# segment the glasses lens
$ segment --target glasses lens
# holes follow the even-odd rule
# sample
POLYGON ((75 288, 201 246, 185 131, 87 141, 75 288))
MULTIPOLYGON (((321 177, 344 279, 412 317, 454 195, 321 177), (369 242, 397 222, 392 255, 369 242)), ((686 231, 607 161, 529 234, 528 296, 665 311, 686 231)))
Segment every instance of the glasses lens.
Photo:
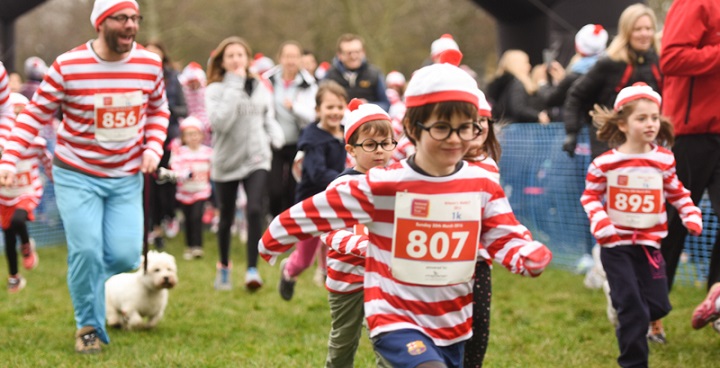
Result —
POLYGON ((372 140, 367 140, 362 143, 362 147, 364 151, 369 152, 373 152, 377 149, 378 143, 372 140))
POLYGON ((449 124, 445 123, 436 123, 430 127, 429 132, 432 138, 439 140, 444 140, 449 137, 453 130, 449 124))
POLYGON ((458 129, 458 132, 461 139, 467 141, 472 140, 480 135, 481 130, 479 125, 474 123, 462 124, 458 129))
POLYGON ((381 142, 381 146, 383 150, 388 151, 392 151, 396 146, 397 142, 393 141, 386 140, 386 141, 381 142))

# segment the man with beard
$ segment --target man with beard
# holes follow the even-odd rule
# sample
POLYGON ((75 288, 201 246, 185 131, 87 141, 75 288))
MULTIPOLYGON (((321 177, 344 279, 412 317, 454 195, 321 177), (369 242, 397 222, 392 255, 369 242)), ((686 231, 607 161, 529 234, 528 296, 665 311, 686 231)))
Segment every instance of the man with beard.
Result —
POLYGON ((154 172, 162 155, 169 114, 164 88, 162 64, 158 56, 137 45, 134 40, 142 20, 136 0, 96 0, 91 15, 91 21, 99 36, 61 55, 56 59, 32 100, 18 117, 0 161, 0 185, 9 186, 15 181, 16 163, 44 125, 50 124, 55 110, 62 107, 63 121, 57 131, 57 142, 53 164, 56 199, 65 230, 68 250, 68 285, 73 303, 76 326, 75 350, 80 353, 97 353, 101 351, 100 342, 110 343, 105 327, 104 282, 110 276, 138 267, 140 260, 143 221, 142 202, 143 173, 154 172))

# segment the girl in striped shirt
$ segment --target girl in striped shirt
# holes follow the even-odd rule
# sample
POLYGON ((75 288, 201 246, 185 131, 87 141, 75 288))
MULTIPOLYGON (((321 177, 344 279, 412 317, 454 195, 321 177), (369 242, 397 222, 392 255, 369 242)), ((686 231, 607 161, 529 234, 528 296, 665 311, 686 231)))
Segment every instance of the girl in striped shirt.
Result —
POLYGON ((620 352, 618 362, 621 367, 648 366, 648 344, 646 336, 649 323, 667 315, 671 309, 665 270, 665 262, 660 251, 660 242, 667 234, 666 198, 677 210, 690 234, 699 235, 702 230, 701 212, 693 203, 689 192, 676 177, 674 154, 664 146, 673 144, 673 132, 671 123, 659 113, 661 96, 644 83, 637 83, 618 92, 613 111, 597 106, 592 116, 598 126, 598 139, 606 141, 613 148, 594 159, 589 168, 581 201, 590 221, 591 231, 601 247, 600 256, 610 288, 610 297, 618 318, 616 331, 620 352))
POLYGON ((435 64, 418 70, 408 84, 406 99, 408 110, 403 123, 408 136, 415 141, 417 152, 408 159, 387 168, 371 168, 364 176, 329 189, 297 204, 274 219, 260 241, 259 250, 264 259, 272 263, 295 242, 332 230, 365 224, 369 235, 366 254, 364 284, 364 308, 375 350, 394 367, 462 367, 464 342, 472 336, 472 278, 476 262, 493 258, 515 273, 531 276, 538 276, 551 260, 551 253, 545 246, 532 240, 529 231, 516 220, 501 187, 482 169, 462 161, 470 143, 482 132, 477 120, 478 103, 477 84, 466 72, 456 66, 460 59, 455 50, 454 65, 445 63, 435 64))

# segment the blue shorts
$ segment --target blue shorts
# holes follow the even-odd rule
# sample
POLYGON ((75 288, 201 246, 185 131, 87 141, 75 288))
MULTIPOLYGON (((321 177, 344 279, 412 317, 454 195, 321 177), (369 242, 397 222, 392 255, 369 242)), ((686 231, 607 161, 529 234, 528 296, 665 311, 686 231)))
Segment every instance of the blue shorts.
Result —
POLYGON ((420 331, 409 329, 403 329, 384 333, 373 338, 373 343, 374 349, 394 367, 401 367, 413 368, 422 363, 435 361, 444 363, 449 367, 453 367, 462 368, 465 341, 448 346, 440 347, 435 345, 431 339, 420 331))

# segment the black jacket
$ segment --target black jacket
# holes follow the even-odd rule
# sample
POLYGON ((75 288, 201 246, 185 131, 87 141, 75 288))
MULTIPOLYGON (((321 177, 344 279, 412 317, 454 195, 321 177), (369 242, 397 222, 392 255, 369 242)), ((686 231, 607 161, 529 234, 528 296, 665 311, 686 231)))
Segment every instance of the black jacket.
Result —
POLYGON ((487 96, 492 105, 492 114, 494 119, 506 121, 511 123, 520 122, 537 122, 540 109, 535 106, 536 102, 534 98, 528 94, 523 85, 516 77, 509 73, 505 73, 491 82, 487 88, 487 96))
POLYGON ((304 156, 302 166, 302 176, 300 181, 296 187, 296 203, 325 190, 330 183, 345 169, 346 153, 344 140, 336 138, 326 131, 319 128, 317 122, 305 127, 301 132, 298 142, 298 150, 304 151, 304 156))

